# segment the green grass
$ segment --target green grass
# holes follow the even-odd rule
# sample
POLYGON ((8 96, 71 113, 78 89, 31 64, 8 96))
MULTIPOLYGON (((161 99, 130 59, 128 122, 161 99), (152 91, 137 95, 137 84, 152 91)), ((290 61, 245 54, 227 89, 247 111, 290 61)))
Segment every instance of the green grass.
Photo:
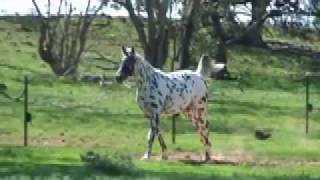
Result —
MULTIPOLYGON (((1 27, 6 27, 0 34, 0 83, 5 82, 9 88, 8 92, 13 95, 19 93, 23 86, 23 76, 28 74, 31 78, 30 85, 30 111, 33 115, 33 120, 29 127, 29 147, 22 147, 23 141, 23 103, 9 100, 0 95, 0 177, 18 177, 22 178, 41 177, 51 179, 58 179, 64 176, 71 179, 93 178, 122 179, 199 179, 320 179, 320 167, 307 162, 319 162, 320 133, 319 109, 312 112, 310 123, 310 134, 306 135, 304 131, 304 89, 301 81, 295 82, 286 75, 292 71, 300 73, 310 67, 310 60, 305 58, 279 54, 271 54, 267 51, 257 50, 250 50, 239 47, 232 48, 230 64, 232 72, 240 74, 244 88, 243 93, 232 83, 214 81, 210 82, 210 97, 213 101, 209 108, 210 126, 214 152, 226 155, 238 154, 253 157, 257 162, 274 161, 285 162, 278 165, 255 165, 251 164, 235 165, 194 165, 171 161, 167 162, 160 162, 156 161, 146 162, 138 160, 145 150, 148 121, 144 118, 135 101, 135 89, 114 84, 101 87, 95 84, 78 82, 55 78, 46 64, 41 62, 36 51, 36 32, 23 32, 15 33, 17 26, 0 21, 1 27), (141 173, 129 177, 125 175, 116 177, 89 169, 81 162, 80 155, 89 150, 93 150, 102 154, 122 153, 132 156, 137 167, 142 169, 141 173), (264 141, 260 141, 254 138, 255 129, 271 129, 273 133, 272 138, 264 141), (35 43, 31 45, 25 41, 35 43)), ((171 124, 170 117, 163 117, 161 124, 170 153, 183 152, 201 152, 203 149, 198 136, 191 124, 182 115, 177 122, 177 144, 171 144, 171 124)), ((123 28, 125 33, 132 33, 132 29, 125 29, 126 25, 116 21, 113 27, 107 31, 115 35, 106 35, 106 42, 122 41, 126 36, 120 33, 123 28)), ((100 49, 103 53, 115 59, 119 58, 120 54, 117 46, 109 46, 100 49)), ((312 87, 314 105, 320 104, 317 85, 312 87)), ((101 73, 101 71, 82 63, 81 70, 92 73, 101 73)), ((155 143, 154 154, 159 154, 159 144, 155 143)))

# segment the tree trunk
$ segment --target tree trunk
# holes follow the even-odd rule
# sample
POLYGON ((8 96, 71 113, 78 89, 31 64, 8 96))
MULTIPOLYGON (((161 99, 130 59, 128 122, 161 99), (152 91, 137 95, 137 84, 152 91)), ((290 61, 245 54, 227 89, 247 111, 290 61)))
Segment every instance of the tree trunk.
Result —
POLYGON ((239 43, 247 46, 258 47, 262 47, 266 46, 263 40, 262 35, 262 31, 263 27, 261 26, 257 26, 259 27, 254 28, 244 35, 238 42, 239 43))
POLYGON ((222 39, 221 38, 217 44, 217 48, 218 46, 216 53, 216 62, 218 63, 222 63, 227 64, 227 51, 225 41, 222 39))
POLYGON ((168 48, 169 43, 168 30, 165 30, 162 35, 161 35, 155 39, 152 40, 155 42, 147 44, 145 50, 144 48, 144 52, 146 60, 150 62, 153 66, 157 68, 161 68, 165 63, 168 56, 168 54, 169 46, 168 48))
POLYGON ((219 13, 215 12, 212 12, 211 17, 212 23, 212 27, 214 30, 218 39, 217 48, 218 46, 216 53, 216 61, 222 63, 227 64, 226 49, 226 35, 223 29, 220 19, 219 13))
POLYGON ((187 68, 190 64, 191 60, 189 49, 191 42, 191 40, 194 29, 192 22, 189 22, 183 29, 183 30, 182 34, 180 38, 180 53, 181 53, 179 57, 179 69, 183 69, 187 68))
POLYGON ((52 70, 55 74, 56 76, 61 77, 63 76, 68 77, 77 77, 78 73, 77 66, 73 67, 63 67, 60 65, 50 65, 50 66, 52 70))
POLYGON ((225 64, 225 67, 221 70, 212 74, 213 77, 218 80, 222 80, 229 79, 230 77, 230 72, 229 74, 226 64, 227 66, 227 49, 226 44, 227 36, 222 26, 220 19, 219 13, 215 12, 214 11, 211 15, 211 17, 213 28, 218 38, 217 47, 217 49, 215 53, 215 63, 221 64, 225 64))
POLYGON ((182 32, 180 37, 180 41, 179 48, 181 54, 179 56, 179 69, 184 69, 189 67, 191 62, 190 47, 191 41, 195 26, 196 22, 196 16, 199 10, 200 6, 200 0, 187 0, 185 6, 184 13, 182 23, 182 32))
POLYGON ((267 7, 270 3, 270 0, 253 0, 251 1, 252 9, 252 13, 251 17, 252 19, 249 26, 250 30, 241 37, 241 39, 237 42, 247 46, 261 47, 265 47, 266 45, 263 40, 262 35, 263 27, 263 23, 259 23, 265 16, 267 12, 266 11, 267 7), (253 23, 255 23, 257 24, 251 27, 250 27, 253 23))
POLYGON ((50 13, 51 9, 51 0, 48 0, 48 7, 46 15, 41 12, 35 0, 32 1, 41 20, 40 33, 38 51, 41 58, 44 61, 50 66, 55 75, 60 76, 65 76, 75 78, 78 74, 78 68, 82 54, 85 50, 86 43, 87 39, 87 35, 89 31, 90 26, 93 20, 105 4, 101 3, 92 13, 91 11, 91 0, 88 0, 85 12, 76 17, 73 16, 73 12, 74 10, 72 4, 65 0, 60 0, 60 3, 58 7, 57 15, 53 15, 50 13), (62 15, 61 10, 62 5, 68 8, 66 13, 62 15), (75 23, 72 23, 72 18, 75 23))
POLYGON ((164 30, 161 36, 159 37, 159 41, 157 58, 155 63, 155 67, 160 68, 164 65, 168 56, 169 44, 169 42, 168 29, 164 30))
POLYGON ((129 0, 121 1, 115 1, 125 8, 128 12, 131 20, 134 25, 136 30, 138 34, 139 40, 144 50, 144 55, 147 61, 149 61, 154 67, 161 68, 165 63, 168 56, 168 46, 169 42, 168 31, 168 23, 167 12, 169 5, 169 0, 148 0, 140 1, 144 7, 146 11, 147 15, 146 21, 140 16, 138 14, 133 6, 133 1, 129 0))

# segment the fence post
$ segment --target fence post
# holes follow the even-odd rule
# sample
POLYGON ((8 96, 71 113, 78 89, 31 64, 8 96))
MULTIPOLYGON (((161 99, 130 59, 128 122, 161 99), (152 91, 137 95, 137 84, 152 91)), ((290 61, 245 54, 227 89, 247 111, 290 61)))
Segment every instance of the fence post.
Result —
POLYGON ((309 77, 310 76, 306 75, 306 105, 305 120, 306 120, 305 127, 306 134, 308 134, 309 128, 309 77))
POLYGON ((29 116, 28 109, 28 78, 26 75, 24 78, 24 146, 28 146, 28 120, 29 116))
POLYGON ((176 117, 174 114, 172 117, 172 143, 175 144, 176 140, 176 117))
MULTIPOLYGON (((174 32, 173 47, 173 58, 170 65, 170 70, 173 71, 174 71, 175 67, 174 68, 175 61, 177 57, 176 44, 177 39, 176 36, 176 27, 175 25, 174 32)), ((172 117, 172 143, 175 144, 176 140, 176 117, 174 114, 172 117)))

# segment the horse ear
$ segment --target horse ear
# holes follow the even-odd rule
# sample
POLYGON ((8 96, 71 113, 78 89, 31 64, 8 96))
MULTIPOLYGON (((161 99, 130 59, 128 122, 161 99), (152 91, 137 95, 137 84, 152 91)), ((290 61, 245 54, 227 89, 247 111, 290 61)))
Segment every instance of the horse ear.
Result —
POLYGON ((125 47, 123 45, 122 48, 122 54, 126 56, 128 56, 128 53, 125 47))
POLYGON ((134 55, 135 55, 135 50, 133 46, 131 49, 131 54, 134 55))

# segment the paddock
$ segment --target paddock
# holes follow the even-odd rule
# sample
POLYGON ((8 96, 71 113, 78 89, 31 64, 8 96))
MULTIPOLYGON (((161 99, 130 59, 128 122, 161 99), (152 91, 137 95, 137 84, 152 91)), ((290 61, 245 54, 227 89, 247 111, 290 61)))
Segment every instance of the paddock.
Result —
MULTIPOLYGON (((68 135, 68 130, 64 129, 61 123, 55 128, 59 127, 64 130, 58 132, 50 128, 45 131, 37 132, 42 128, 38 125, 48 120, 39 115, 43 110, 52 113, 51 121, 55 121, 59 122, 65 118, 63 114, 54 116, 60 111, 65 108, 71 110, 78 108, 85 113, 90 109, 95 109, 99 114, 99 119, 104 119, 109 123, 107 117, 111 115, 117 119, 123 117, 128 120, 134 117, 133 124, 141 124, 143 129, 147 130, 147 125, 142 114, 136 113, 138 110, 134 101, 134 96, 131 92, 130 106, 131 110, 126 110, 121 113, 108 113, 102 108, 97 108, 96 104, 101 103, 106 100, 111 102, 106 109, 113 107, 113 99, 118 99, 120 96, 107 95, 98 89, 108 88, 108 86, 100 87, 97 84, 97 89, 102 94, 96 94, 94 99, 86 97, 92 101, 79 102, 75 99, 71 101, 65 101, 65 97, 59 93, 51 97, 56 100, 44 106, 42 89, 36 86, 40 81, 44 82, 51 79, 50 76, 35 77, 30 77, 24 76, 20 82, 20 89, 16 91, 18 97, 12 97, 14 93, 10 91, 10 86, 2 85, 2 99, 9 103, 11 101, 19 107, 19 130, 15 133, 19 132, 21 139, 17 139, 3 144, 12 145, 38 147, 67 147, 71 146, 90 147, 102 147, 109 148, 102 139, 109 138, 107 134, 95 140, 95 133, 91 132, 89 137, 80 133, 79 136, 72 136, 68 135)), ((223 129, 226 134, 225 139, 228 133, 239 132, 243 131, 246 132, 246 138, 249 138, 252 144, 268 143, 270 141, 274 141, 278 142, 279 135, 284 128, 273 128, 273 125, 268 126, 257 124, 251 127, 239 127, 235 124, 231 125, 221 112, 226 111, 232 112, 235 101, 235 97, 242 97, 240 101, 236 103, 239 105, 246 105, 249 109, 243 109, 250 116, 251 109, 250 101, 252 101, 250 96, 251 90, 242 90, 238 88, 236 84, 223 81, 216 82, 212 81, 209 88, 214 88, 214 84, 218 86, 211 94, 212 98, 210 104, 211 115, 214 116, 215 111, 220 111, 219 116, 211 119, 211 129, 213 144, 213 150, 219 147, 220 142, 217 146, 214 140, 219 139, 219 132, 223 129), (255 138, 254 133, 256 129, 271 129, 273 134, 270 140, 269 139, 262 141, 255 138), (218 90, 222 88, 228 89, 228 93, 218 90)), ((198 141, 196 132, 183 115, 173 120, 169 117, 165 117, 163 124, 166 139, 176 140, 171 142, 169 146, 176 147, 169 154, 169 161, 179 161, 184 163, 199 164, 201 157, 199 153, 195 152, 191 152, 189 148, 183 149, 189 139, 184 137, 185 132, 191 137, 192 141, 198 141)), ((242 150, 236 150, 228 149, 229 143, 225 148, 226 152, 221 151, 213 151, 212 160, 207 164, 229 164, 233 165, 250 164, 265 165, 284 164, 285 162, 294 163, 317 164, 319 161, 309 160, 264 160, 259 158, 250 151, 242 150)), ((302 92, 301 94, 295 101, 294 113, 300 125, 297 129, 300 133, 304 131, 303 114, 304 114, 303 103, 304 98, 302 92)), ((267 103, 262 103, 259 108, 269 110, 275 111, 267 103)), ((282 111, 284 112, 277 112, 280 116, 289 117, 291 112, 282 111)), ((264 95, 259 95, 259 100, 266 101, 264 96, 270 93, 263 92, 264 95)), ((151 158, 155 160, 159 159, 157 149, 155 153, 151 158)), ((5 133, 1 133, 2 139, 11 134, 10 132, 5 133)), ((311 136, 315 134, 318 127, 312 128, 311 136)), ((139 145, 136 149, 143 147, 143 139, 141 139, 139 145)), ((119 111, 124 107, 118 105, 114 110, 119 111)), ((201 150, 201 145, 199 144, 192 149, 201 150)), ((128 92, 131 88, 125 88, 120 91, 128 92)), ((126 102, 128 98, 120 98, 122 102, 126 102)), ((282 107, 287 104, 280 103, 277 107, 282 107)), ((68 80, 61 83, 68 86, 68 80)), ((311 120, 312 124, 317 124, 317 121, 311 120)), ((131 152, 138 155, 141 151, 131 152)), ((52 82, 52 84, 59 84, 62 82, 52 82)), ((117 138, 121 136, 121 133, 117 133, 117 138)), ((246 122, 246 118, 239 121, 246 122)), ((129 137, 125 138, 130 142, 129 137)), ((82 121, 87 122, 82 117, 82 121)), ((143 137, 142 133, 138 136, 143 137)), ((65 91, 70 94, 74 93, 65 91)), ((288 93, 286 96, 291 97, 288 93)), ((286 94, 286 91, 281 93, 286 94)), ((112 128, 116 131, 118 129, 112 128)))

